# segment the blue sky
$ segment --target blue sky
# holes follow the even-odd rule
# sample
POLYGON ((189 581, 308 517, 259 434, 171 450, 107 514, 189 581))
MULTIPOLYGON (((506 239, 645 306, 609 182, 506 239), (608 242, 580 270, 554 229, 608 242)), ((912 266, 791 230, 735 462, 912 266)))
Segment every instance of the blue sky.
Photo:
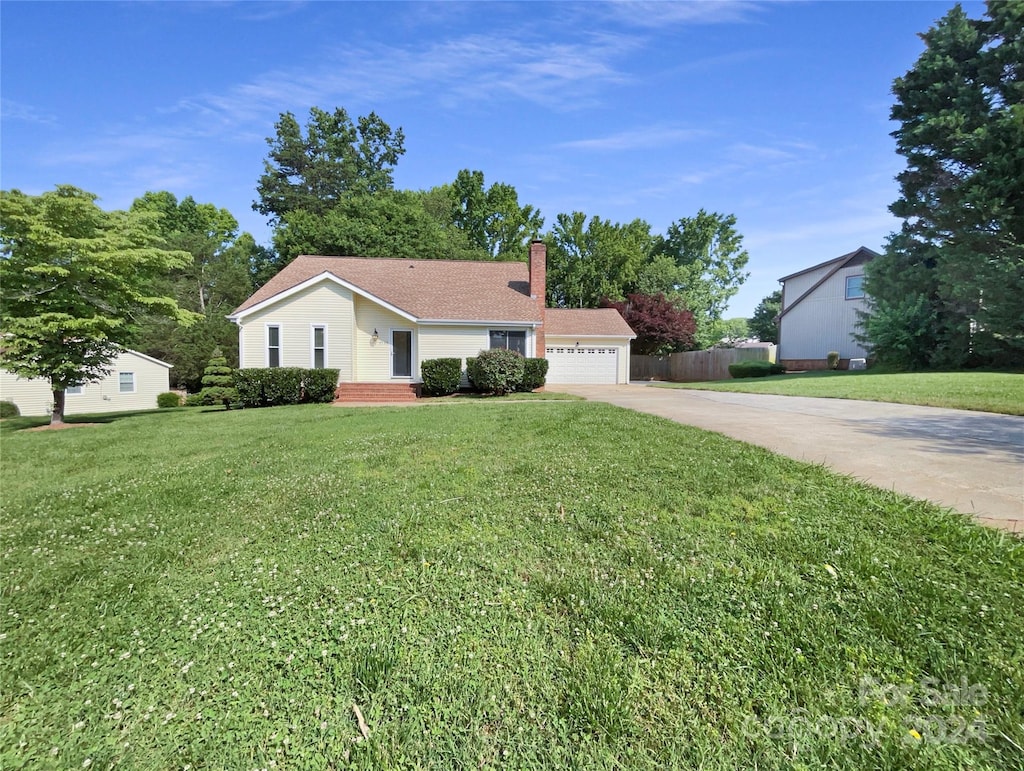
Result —
MULTIPOLYGON (((898 192, 893 177, 903 167, 890 134, 891 83, 911 66, 924 48, 918 36, 953 6, 951 2, 364 3, 6 2, 0 6, 1 186, 37 194, 65 182, 99 194, 103 208, 122 208, 147 190, 164 190, 227 208, 260 242, 270 243, 265 219, 250 209, 275 120, 289 110, 304 122, 310 106, 346 108, 353 117, 373 111, 406 134, 406 153, 396 168, 396 186, 420 190, 451 181, 461 168, 481 169, 488 183, 502 181, 516 186, 522 202, 539 207, 549 228, 558 213, 576 210, 622 222, 643 217, 657 232, 702 208, 736 215, 750 255, 750 278, 732 302, 728 316, 748 316, 781 276, 863 246, 879 249, 898 222, 886 210, 898 192)), ((969 16, 981 17, 980 3, 965 3, 969 16)))

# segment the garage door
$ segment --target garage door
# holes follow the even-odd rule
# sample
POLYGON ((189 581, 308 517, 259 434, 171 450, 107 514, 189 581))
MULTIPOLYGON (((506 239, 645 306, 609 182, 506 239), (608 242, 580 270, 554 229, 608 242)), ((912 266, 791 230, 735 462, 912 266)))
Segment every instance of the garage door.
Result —
POLYGON ((552 384, 613 384, 617 383, 618 361, 618 349, 614 347, 595 348, 581 347, 547 347, 546 351, 549 367, 546 382, 552 384))

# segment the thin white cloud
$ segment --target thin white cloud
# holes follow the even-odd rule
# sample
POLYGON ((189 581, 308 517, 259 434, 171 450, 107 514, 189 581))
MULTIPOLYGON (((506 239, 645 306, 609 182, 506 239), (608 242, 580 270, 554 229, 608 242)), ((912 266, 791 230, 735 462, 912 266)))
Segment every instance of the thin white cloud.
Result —
POLYGON ((714 24, 750 21, 763 8, 764 3, 741 0, 691 0, 687 2, 675 2, 625 0, 601 4, 587 4, 587 9, 595 9, 620 23, 637 27, 657 29, 675 25, 714 24))
POLYGON ((708 136, 710 132, 702 129, 691 129, 666 126, 645 126, 601 137, 569 141, 557 145, 561 149, 592 150, 597 151, 624 151, 659 148, 680 144, 701 137, 708 136))
POLYGON ((345 49, 330 60, 312 67, 300 66, 271 70, 226 92, 204 94, 180 101, 177 110, 197 113, 217 124, 211 131, 264 118, 297 104, 371 103, 384 97, 417 96, 430 91, 441 103, 484 103, 512 96, 554 109, 569 110, 594 103, 602 87, 627 81, 626 76, 615 68, 613 62, 640 44, 636 38, 608 34, 589 37, 581 42, 539 46, 486 35, 475 35, 437 43, 423 49, 379 45, 345 49))
POLYGON ((7 121, 19 121, 44 125, 54 125, 57 117, 41 111, 32 105, 7 99, 0 99, 0 119, 7 121))

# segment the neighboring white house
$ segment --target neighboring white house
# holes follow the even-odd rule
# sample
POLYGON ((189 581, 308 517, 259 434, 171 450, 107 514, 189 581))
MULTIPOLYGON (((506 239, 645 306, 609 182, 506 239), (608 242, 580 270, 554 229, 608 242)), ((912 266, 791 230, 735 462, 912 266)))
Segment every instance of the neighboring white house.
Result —
MULTIPOLYGON (((65 415, 141 410, 157 408, 157 394, 169 391, 169 371, 173 365, 125 348, 115 359, 109 374, 97 381, 66 390, 65 415)), ((49 382, 42 379, 25 379, 5 370, 0 370, 0 400, 14 402, 24 416, 42 416, 52 413, 53 399, 49 382)))
POLYGON ((299 256, 228 317, 239 325, 239 359, 241 368, 289 366, 338 369, 341 398, 348 392, 366 394, 366 384, 410 390, 420 381, 420 365, 425 360, 449 357, 465 359, 495 346, 517 350, 524 355, 551 359, 548 383, 615 383, 628 381, 629 346, 635 335, 616 310, 550 310, 545 308, 546 250, 543 242, 531 243, 529 263, 299 256))
POLYGON ((851 358, 866 358, 869 352, 855 340, 860 318, 857 312, 868 310, 863 286, 863 265, 880 255, 870 249, 862 247, 853 252, 779 279, 783 286, 781 310, 778 319, 779 327, 778 360, 790 369, 813 369, 826 367, 828 352, 838 351, 844 368, 851 358))

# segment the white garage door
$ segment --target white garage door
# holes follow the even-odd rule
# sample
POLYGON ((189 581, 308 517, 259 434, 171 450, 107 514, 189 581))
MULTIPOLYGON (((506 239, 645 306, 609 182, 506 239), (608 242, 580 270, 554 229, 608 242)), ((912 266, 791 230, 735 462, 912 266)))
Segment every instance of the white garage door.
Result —
POLYGON ((617 383, 618 361, 618 349, 614 347, 546 347, 546 357, 550 363, 546 382, 552 384, 613 384, 617 383))

